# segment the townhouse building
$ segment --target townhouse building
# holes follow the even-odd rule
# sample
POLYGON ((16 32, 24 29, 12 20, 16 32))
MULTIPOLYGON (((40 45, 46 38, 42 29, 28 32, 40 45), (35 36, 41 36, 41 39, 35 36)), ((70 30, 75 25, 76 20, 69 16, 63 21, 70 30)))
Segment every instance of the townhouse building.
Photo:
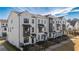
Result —
POLYGON ((6 37, 7 35, 7 20, 3 19, 1 19, 0 22, 0 37, 6 37))
POLYGON ((14 11, 12 12, 11 12, 8 18, 8 30, 7 35, 8 33, 7 38, 8 42, 12 44, 18 48, 21 49, 22 47, 23 46, 31 44, 34 44, 38 42, 48 40, 48 38, 56 38, 56 37, 64 35, 65 25, 65 18, 63 17, 57 17, 50 15, 46 15, 42 16, 44 15, 32 14, 28 12, 18 12, 14 11))
POLYGON ((47 40, 48 34, 47 36, 48 30, 48 19, 46 17, 39 15, 35 15, 28 12, 23 12, 21 13, 13 11, 13 13, 12 11, 8 19, 8 33, 7 40, 12 44, 18 48, 19 48, 24 45, 35 44, 35 43, 40 41, 47 40))
POLYGON ((64 17, 62 16, 63 17, 58 17, 50 15, 47 15, 49 21, 48 26, 49 24, 49 38, 54 38, 64 35, 64 30, 66 30, 66 21, 64 17))
POLYGON ((78 31, 79 31, 79 21, 76 21, 74 25, 74 29, 78 31))
POLYGON ((73 25, 71 25, 67 20, 66 22, 66 29, 67 31, 71 31, 75 29, 73 25))

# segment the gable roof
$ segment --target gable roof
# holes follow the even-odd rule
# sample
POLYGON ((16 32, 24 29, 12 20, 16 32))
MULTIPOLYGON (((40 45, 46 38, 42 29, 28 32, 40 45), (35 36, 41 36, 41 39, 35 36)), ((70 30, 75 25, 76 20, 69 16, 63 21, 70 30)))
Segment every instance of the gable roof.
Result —
POLYGON ((69 24, 73 26, 77 23, 75 22, 78 22, 79 20, 74 20, 76 19, 72 20, 68 20, 68 22, 71 23, 69 24))

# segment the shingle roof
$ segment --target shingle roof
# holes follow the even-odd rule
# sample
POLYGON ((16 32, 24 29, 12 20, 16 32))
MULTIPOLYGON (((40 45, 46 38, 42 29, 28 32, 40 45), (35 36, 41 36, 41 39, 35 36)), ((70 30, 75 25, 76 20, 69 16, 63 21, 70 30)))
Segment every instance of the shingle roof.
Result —
POLYGON ((73 27, 76 23, 77 22, 79 21, 79 20, 74 20, 76 19, 72 20, 68 20, 68 21, 73 27))

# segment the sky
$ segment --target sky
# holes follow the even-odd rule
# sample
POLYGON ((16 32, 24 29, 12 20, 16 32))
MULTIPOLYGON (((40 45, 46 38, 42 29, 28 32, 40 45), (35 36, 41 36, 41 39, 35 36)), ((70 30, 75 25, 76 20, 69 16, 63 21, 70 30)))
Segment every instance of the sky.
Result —
POLYGON ((0 19, 7 19, 11 11, 16 11, 20 12, 27 11, 31 13, 35 14, 48 15, 49 14, 57 16, 63 16, 67 19, 69 19, 78 18, 79 20, 79 7, 0 7, 0 19))

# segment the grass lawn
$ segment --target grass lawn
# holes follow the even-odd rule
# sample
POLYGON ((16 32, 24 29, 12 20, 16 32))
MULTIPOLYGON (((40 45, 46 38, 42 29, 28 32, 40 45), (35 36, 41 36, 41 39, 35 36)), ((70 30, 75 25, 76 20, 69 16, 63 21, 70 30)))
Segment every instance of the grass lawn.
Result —
POLYGON ((5 47, 5 49, 6 47, 8 51, 20 51, 20 50, 16 48, 16 47, 12 45, 8 42, 7 41, 4 43, 3 44, 5 47))
POLYGON ((6 41, 1 38, 0 39, 0 45, 4 45, 2 44, 6 41))
POLYGON ((9 51, 19 51, 19 49, 18 49, 5 40, 1 38, 0 39, 0 45, 2 45, 9 51))
POLYGON ((79 51, 79 36, 75 37, 73 41, 74 45, 74 49, 75 51, 79 51))

